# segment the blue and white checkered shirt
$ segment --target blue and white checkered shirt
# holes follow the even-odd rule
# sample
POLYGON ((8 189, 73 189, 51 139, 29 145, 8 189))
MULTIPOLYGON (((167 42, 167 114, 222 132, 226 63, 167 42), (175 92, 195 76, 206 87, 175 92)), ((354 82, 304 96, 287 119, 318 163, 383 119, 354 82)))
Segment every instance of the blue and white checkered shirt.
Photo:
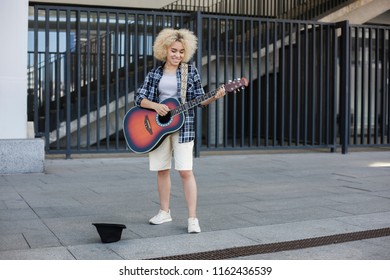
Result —
MULTIPOLYGON (((141 102, 144 98, 154 102, 160 102, 159 97, 158 86, 163 74, 163 65, 151 70, 147 75, 143 83, 137 91, 135 97, 135 105, 140 106, 141 102)), ((196 67, 192 64, 188 64, 188 76, 187 85, 186 102, 205 94, 201 82, 200 75, 196 67)), ((179 143, 189 142, 195 139, 195 133, 194 120, 195 114, 194 107, 185 112, 185 121, 183 126, 179 132, 179 143)), ((181 90, 181 71, 179 66, 176 73, 177 83, 177 98, 180 102, 181 90)))

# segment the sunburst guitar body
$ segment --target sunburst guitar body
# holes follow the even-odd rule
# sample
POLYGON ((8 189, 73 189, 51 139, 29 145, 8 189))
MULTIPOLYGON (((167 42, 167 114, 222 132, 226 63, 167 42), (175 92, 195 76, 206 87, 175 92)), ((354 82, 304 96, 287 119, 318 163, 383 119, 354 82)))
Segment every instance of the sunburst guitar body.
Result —
MULTIPOLYGON (((179 130, 183 125, 185 121, 185 117, 184 112, 198 105, 202 102, 214 96, 218 90, 217 89, 181 105, 177 99, 169 98, 160 103, 167 105, 170 109, 169 113, 165 116, 158 115, 155 111, 136 106, 130 109, 125 115, 123 122, 123 129, 126 142, 128 147, 135 153, 147 153, 158 147, 167 136, 179 130)), ((248 82, 246 78, 242 78, 225 84, 224 86, 226 92, 235 92, 238 90, 247 86, 248 82)))

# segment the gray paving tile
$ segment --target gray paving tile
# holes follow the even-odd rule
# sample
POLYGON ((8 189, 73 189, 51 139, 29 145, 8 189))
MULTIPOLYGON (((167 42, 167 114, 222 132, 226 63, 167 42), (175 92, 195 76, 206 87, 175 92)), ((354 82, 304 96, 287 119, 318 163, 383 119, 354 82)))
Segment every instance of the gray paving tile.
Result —
POLYGON ((333 235, 361 231, 361 227, 344 223, 344 222, 331 219, 322 219, 315 222, 311 221, 305 221, 293 222, 281 224, 269 225, 235 229, 234 231, 246 237, 256 241, 262 244, 274 243, 312 238, 328 235, 333 235))
MULTIPOLYGON (((237 246, 292 240, 349 232, 390 227, 390 168, 372 167, 377 162, 390 162, 390 152, 385 152, 353 153, 345 155, 337 153, 307 153, 235 155, 207 155, 195 159, 195 172, 198 185, 198 215, 203 232, 198 235, 188 235, 186 231, 187 211, 179 176, 176 171, 172 171, 172 187, 171 208, 174 219, 172 223, 156 226, 149 225, 148 220, 157 212, 159 207, 155 173, 148 171, 148 157, 125 157, 83 158, 68 160, 47 158, 45 174, 0 176, 0 237, 0 259, 139 259, 227 248, 237 246), (128 227, 123 232, 121 241, 110 244, 102 244, 96 230, 92 225, 93 222, 123 223, 128 227)), ((277 254, 260 257, 295 259, 306 258, 367 258, 372 259, 387 258, 390 245, 388 237, 357 243, 356 248, 338 244, 334 247, 313 248, 298 252, 281 252, 277 254)))
POLYGON ((26 220, 34 219, 36 218, 36 214, 29 208, 18 208, 14 209, 2 209, 0 212, 0 221, 7 221, 26 220))
POLYGON ((232 247, 254 245, 254 242, 241 236, 229 231, 217 231, 219 232, 214 232, 198 234, 191 234, 175 235, 163 237, 140 239, 132 241, 124 241, 109 245, 110 248, 125 259, 138 259, 157 258, 163 256, 168 256, 215 250, 226 248, 225 247, 227 243, 232 247))
POLYGON ((51 231, 47 230, 48 231, 30 231, 23 234, 24 237, 26 242, 27 242, 29 247, 35 249, 35 248, 56 247, 61 246, 61 244, 58 239, 51 231))
POLYGON ((390 212, 390 200, 386 198, 386 199, 378 197, 369 197, 371 198, 363 201, 347 203, 343 203, 335 205, 328 206, 329 208, 348 213, 356 215, 365 214, 384 212, 390 212))
POLYGON ((3 234, 12 234, 25 233, 31 231, 43 231, 47 230, 47 228, 43 222, 41 220, 37 219, 32 219, 30 220, 29 219, 25 220, 3 221, 0 221, 0 235, 3 234))
POLYGON ((358 226, 364 229, 373 229, 386 228, 390 227, 390 211, 386 211, 386 212, 357 215, 350 215, 343 217, 339 217, 335 220, 340 221, 349 224, 358 226))
POLYGON ((21 234, 4 234, 0 235, 0 251, 15 250, 28 249, 30 248, 23 235, 21 234))
POLYGON ((97 244, 93 246, 87 245, 69 246, 68 249, 77 260, 123 260, 123 258, 105 244, 97 244))
POLYGON ((27 209, 31 207, 21 198, 19 197, 14 199, 9 199, 3 200, 3 202, 5 205, 7 209, 19 209, 23 208, 27 209))
POLYGON ((74 256, 69 252, 67 248, 61 247, 55 247, 51 248, 44 248, 24 250, 0 251, 0 260, 75 260, 74 256))
POLYGON ((257 225, 263 225, 282 224, 294 222, 313 220, 316 221, 323 219, 330 218, 344 217, 347 214, 340 211, 329 209, 325 207, 309 207, 305 208, 300 208, 280 210, 275 211, 263 212, 259 212, 256 214, 245 214, 241 215, 241 218, 247 221, 257 225))

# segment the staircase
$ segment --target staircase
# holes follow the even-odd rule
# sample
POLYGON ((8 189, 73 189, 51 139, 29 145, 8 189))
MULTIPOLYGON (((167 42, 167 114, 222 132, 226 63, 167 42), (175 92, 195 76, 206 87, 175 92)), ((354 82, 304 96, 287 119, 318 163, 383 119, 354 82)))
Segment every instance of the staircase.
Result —
POLYGON ((268 18, 288 19, 309 20, 313 19, 345 4, 351 0, 268 0, 264 0, 260 1, 256 0, 248 0, 244 1, 240 0, 205 0, 201 1, 197 0, 178 0, 162 8, 165 10, 174 12, 181 11, 191 11, 193 12, 200 11, 204 13, 210 13, 222 15, 241 15, 268 18))
POLYGON ((322 22, 336 22, 340 21, 347 20, 352 24, 363 24, 378 16, 382 14, 386 11, 390 10, 390 0, 358 0, 356 1, 349 1, 347 4, 336 10, 330 11, 328 14, 318 17, 318 20, 322 22))

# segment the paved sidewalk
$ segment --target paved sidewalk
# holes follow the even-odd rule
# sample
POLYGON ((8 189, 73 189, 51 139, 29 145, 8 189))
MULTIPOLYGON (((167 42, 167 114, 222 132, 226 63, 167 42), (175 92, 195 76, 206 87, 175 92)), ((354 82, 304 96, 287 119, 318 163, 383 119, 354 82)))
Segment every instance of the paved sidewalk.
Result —
MULTIPOLYGON (((155 175, 148 170, 148 157, 129 155, 97 158, 57 159, 47 159, 45 163, 46 174, 14 175, 0 175, 0 259, 50 259, 55 260, 78 259, 130 260, 156 258, 231 248, 297 240, 390 227, 390 150, 371 152, 352 152, 348 154, 315 152, 217 155, 203 155, 195 160, 195 170, 198 186, 198 212, 202 233, 189 235, 186 231, 186 208, 178 172, 173 172, 171 207, 173 222, 157 226, 149 225, 148 221, 159 209, 155 175), (121 223, 127 226, 119 242, 102 244, 94 226, 94 222, 121 223)), ((385 236, 317 247, 246 256, 241 259, 317 259, 390 260, 390 236, 385 236)))

